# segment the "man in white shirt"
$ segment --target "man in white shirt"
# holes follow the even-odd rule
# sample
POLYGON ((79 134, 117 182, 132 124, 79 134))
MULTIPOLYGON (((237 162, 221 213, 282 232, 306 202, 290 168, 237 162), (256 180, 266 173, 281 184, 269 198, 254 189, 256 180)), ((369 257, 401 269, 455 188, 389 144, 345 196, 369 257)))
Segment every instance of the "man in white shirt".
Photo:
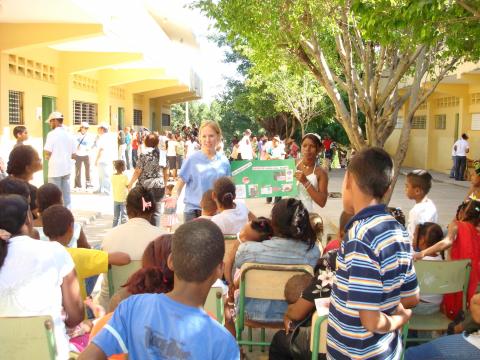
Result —
POLYGON ((75 138, 76 143, 75 164, 75 188, 82 188, 81 177, 82 167, 82 163, 85 170, 86 186, 87 188, 92 187, 91 183, 90 174, 90 160, 89 153, 93 145, 93 139, 92 135, 88 133, 89 126, 89 122, 82 122, 80 126, 79 130, 75 138))
POLYGON ((456 155, 455 180, 460 181, 464 181, 464 174, 466 166, 466 154, 469 152, 468 135, 464 133, 459 140, 456 141, 453 148, 456 155))
POLYGON ((64 118, 62 113, 56 111, 51 113, 47 121, 50 125, 52 129, 47 136, 44 148, 45 158, 49 160, 48 167, 48 182, 56 185, 62 190, 64 205, 69 209, 71 204, 70 187, 70 176, 72 168, 72 162, 73 156, 76 150, 75 142, 72 135, 68 133, 63 125, 64 118))
POLYGON ((241 155, 241 159, 244 160, 252 160, 253 158, 253 151, 250 138, 251 134, 251 130, 247 129, 244 133, 244 137, 240 140, 239 145, 239 152, 241 155))
POLYGON ((108 195, 110 195, 111 186, 110 181, 113 168, 113 162, 117 154, 117 143, 115 134, 109 132, 109 126, 105 123, 101 123, 98 128, 98 138, 96 144, 98 151, 95 163, 98 169, 99 185, 98 193, 108 195))

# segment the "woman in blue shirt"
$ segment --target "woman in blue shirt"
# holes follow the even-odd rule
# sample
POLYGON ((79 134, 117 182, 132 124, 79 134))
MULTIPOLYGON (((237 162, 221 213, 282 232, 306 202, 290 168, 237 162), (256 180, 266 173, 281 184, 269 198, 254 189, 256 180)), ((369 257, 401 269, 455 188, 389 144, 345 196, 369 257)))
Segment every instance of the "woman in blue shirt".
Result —
POLYGON ((221 138, 221 130, 216 122, 210 120, 202 123, 199 130, 199 141, 201 145, 201 149, 189 156, 180 169, 179 178, 172 192, 172 196, 178 196, 185 185, 185 193, 184 202, 185 206, 184 213, 184 221, 186 222, 198 217, 201 215, 200 201, 204 192, 212 188, 214 181, 221 177, 231 175, 231 170, 229 161, 223 154, 217 153, 216 148, 221 138))

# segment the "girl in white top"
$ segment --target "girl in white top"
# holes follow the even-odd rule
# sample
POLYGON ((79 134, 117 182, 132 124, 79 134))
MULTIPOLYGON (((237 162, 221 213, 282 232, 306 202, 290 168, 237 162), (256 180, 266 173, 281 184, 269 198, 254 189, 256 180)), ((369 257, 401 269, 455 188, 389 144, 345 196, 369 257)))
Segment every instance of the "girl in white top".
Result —
POLYGON ((234 201, 236 195, 235 192, 235 185, 229 177, 221 177, 214 182, 212 196, 217 205, 217 214, 210 219, 219 226, 223 234, 237 234, 245 225, 249 220, 249 218, 255 218, 243 203, 234 201))
POLYGON ((323 208, 326 203, 328 195, 328 175, 326 171, 320 167, 316 167, 316 159, 322 148, 322 143, 320 138, 317 134, 309 133, 302 138, 301 145, 301 159, 298 160, 297 165, 297 170, 295 174, 297 180, 299 184, 299 192, 298 199, 301 200, 305 208, 310 212, 314 211, 314 204, 315 204, 323 208))
POLYGON ((68 358, 69 348, 68 340, 65 330, 65 326, 74 327, 82 321, 84 316, 83 304, 80 295, 79 285, 71 257, 62 245, 56 242, 44 242, 33 239, 28 236, 30 223, 27 216, 29 208, 27 202, 20 195, 1 195, 0 200, 0 317, 21 317, 50 315, 54 323, 54 331, 57 348, 57 360, 64 360, 68 358), (62 309, 66 315, 62 317, 62 309))

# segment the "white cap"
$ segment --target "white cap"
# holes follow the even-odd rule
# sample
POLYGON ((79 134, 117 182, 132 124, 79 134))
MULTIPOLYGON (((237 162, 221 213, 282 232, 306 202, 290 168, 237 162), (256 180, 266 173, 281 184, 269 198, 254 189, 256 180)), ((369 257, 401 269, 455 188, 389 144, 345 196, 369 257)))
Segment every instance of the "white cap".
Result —
POLYGON ((46 119, 46 123, 48 123, 51 121, 49 120, 60 119, 64 120, 64 117, 62 113, 57 111, 55 111, 51 113, 50 114, 47 120, 46 119))
POLYGON ((101 128, 106 129, 104 130, 109 130, 109 124, 105 123, 107 122, 103 122, 99 124, 98 127, 101 128))
POLYGON ((84 121, 82 123, 81 121, 80 128, 87 128, 88 130, 89 126, 89 123, 84 121))

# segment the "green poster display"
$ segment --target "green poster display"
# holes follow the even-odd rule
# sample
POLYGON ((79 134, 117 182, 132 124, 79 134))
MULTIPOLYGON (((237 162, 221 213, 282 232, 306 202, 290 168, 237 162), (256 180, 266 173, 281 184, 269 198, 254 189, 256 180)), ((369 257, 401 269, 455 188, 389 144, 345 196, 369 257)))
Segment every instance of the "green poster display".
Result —
POLYGON ((287 159, 285 160, 251 160, 233 161, 231 165, 233 180, 236 186, 236 198, 250 198, 279 196, 294 197, 298 194, 296 177, 294 176, 296 168, 294 159, 287 159))

